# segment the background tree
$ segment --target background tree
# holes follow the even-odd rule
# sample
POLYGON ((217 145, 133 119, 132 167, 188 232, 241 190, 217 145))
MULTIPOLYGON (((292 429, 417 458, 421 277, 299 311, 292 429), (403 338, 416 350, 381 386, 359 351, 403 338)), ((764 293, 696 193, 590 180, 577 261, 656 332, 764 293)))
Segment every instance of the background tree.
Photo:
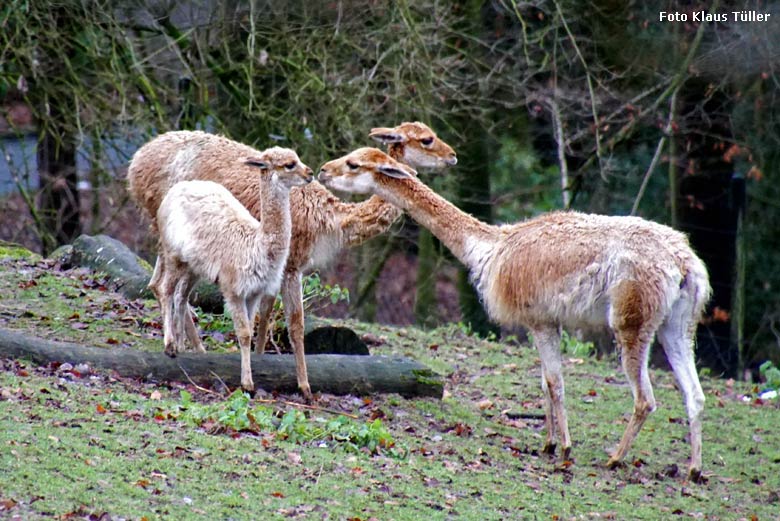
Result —
MULTIPOLYGON (((36 196, 27 193, 28 208, 33 216, 42 250, 48 252, 58 245, 71 241, 82 230, 82 191, 77 188, 79 181, 90 181, 93 215, 87 217, 95 223, 100 223, 101 177, 97 166, 89 179, 80 178, 78 174, 80 159, 95 166, 105 162, 109 149, 132 133, 153 127, 165 128, 166 115, 157 97, 166 91, 164 82, 152 83, 150 78, 138 73, 132 44, 126 27, 114 9, 113 3, 97 1, 82 2, 73 0, 52 5, 40 2, 9 2, 0 9, 0 24, 3 28, 0 43, 0 94, 19 96, 32 112, 38 131, 37 159, 39 184, 36 196), (153 101, 150 108, 146 95, 153 101)), ((30 183, 22 183, 19 190, 26 190, 30 183)), ((26 130, 17 128, 17 135, 26 130)))
MULTIPOLYGON (((686 230, 714 276, 715 298, 699 336, 700 356, 718 373, 733 374, 770 358, 780 361, 778 283, 777 204, 778 79, 775 64, 780 40, 776 24, 691 22, 693 11, 725 12, 748 8, 780 16, 761 2, 670 0, 651 5, 605 0, 534 0, 379 2, 356 0, 324 2, 270 0, 192 3, 65 0, 54 7, 12 0, 0 7, 0 96, 23 98, 36 117, 41 154, 62 163, 37 194, 42 205, 28 204, 45 250, 66 239, 89 221, 94 232, 108 227, 121 235, 138 226, 119 226, 128 213, 125 193, 109 174, 150 136, 172 128, 204 128, 261 148, 277 143, 295 147, 312 166, 369 143, 368 129, 414 119, 424 120, 459 151, 459 166, 444 175, 422 175, 440 192, 483 220, 512 221, 562 207, 609 214, 636 214, 686 230), (659 10, 687 13, 689 23, 659 23, 659 10), (52 200, 50 186, 73 196, 52 200), (68 219, 80 197, 81 220, 68 219), (746 211, 739 211, 740 186, 744 187, 746 211), (74 180, 88 182, 89 190, 74 190, 74 180)), ((347 271, 364 317, 380 316, 386 304, 374 290, 389 258, 400 255, 418 259, 416 313, 404 309, 405 317, 435 318, 436 285, 456 262, 432 238, 407 219, 389 239, 381 239, 349 255, 347 271)), ((461 282, 461 315, 457 317, 483 333, 488 326, 471 289, 461 282)))

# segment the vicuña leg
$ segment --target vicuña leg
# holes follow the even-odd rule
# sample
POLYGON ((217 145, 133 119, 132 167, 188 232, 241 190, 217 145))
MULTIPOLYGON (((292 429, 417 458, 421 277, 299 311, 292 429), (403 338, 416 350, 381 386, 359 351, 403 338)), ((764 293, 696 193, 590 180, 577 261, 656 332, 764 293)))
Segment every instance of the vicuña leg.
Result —
POLYGON ((674 305, 672 313, 659 329, 658 336, 659 340, 663 346, 669 363, 674 373, 684 400, 689 422, 691 450, 691 456, 688 476, 690 480, 697 482, 701 479, 702 457, 702 414, 705 401, 705 397, 696 370, 693 347, 693 337, 695 329, 695 320, 688 317, 692 314, 677 314, 678 303, 674 305))
POLYGON ((176 327, 175 294, 175 290, 178 282, 177 277, 181 273, 177 270, 178 264, 172 261, 171 265, 160 271, 160 279, 158 287, 158 299, 160 304, 163 323, 163 330, 164 350, 165 354, 171 357, 175 357, 177 353, 178 337, 179 332, 176 327))
POLYGON ((233 295, 228 295, 224 290, 225 304, 232 316, 235 331, 239 344, 241 356, 241 385, 243 389, 252 392, 254 391, 254 386, 251 369, 251 353, 252 325, 249 318, 246 303, 243 298, 233 295))
POLYGON ((155 264, 152 276, 147 286, 153 293, 159 302, 161 295, 160 290, 160 286, 161 282, 165 269, 164 263, 164 259, 162 255, 158 255, 155 264))
POLYGON ((252 294, 247 296, 245 300, 245 304, 247 312, 247 315, 251 330, 255 320, 255 316, 257 312, 258 305, 261 300, 264 296, 260 294, 252 294))
POLYGON ((656 403, 648 371, 648 359, 650 344, 653 336, 652 332, 641 332, 621 330, 616 332, 616 340, 620 349, 623 369, 631 387, 634 399, 634 410, 620 442, 614 454, 608 459, 607 467, 616 468, 628 451, 650 413, 656 409, 656 403))
POLYGON ((183 337, 185 335, 191 346, 196 352, 205 353, 205 348, 201 340, 193 319, 193 312, 189 304, 189 297, 197 281, 197 277, 188 271, 176 287, 175 300, 175 308, 178 312, 178 319, 179 335, 183 337))
POLYGON ((182 304, 181 294, 185 276, 186 278, 186 271, 179 274, 172 298, 173 302, 172 308, 172 321, 173 319, 172 329, 174 332, 174 349, 177 354, 185 351, 186 347, 185 343, 186 339, 186 334, 184 320, 188 318, 186 315, 188 312, 186 299, 182 304))
POLYGON ((560 335, 556 327, 536 329, 532 331, 533 339, 541 359, 542 373, 542 388, 545 399, 545 416, 546 438, 544 449, 545 453, 554 454, 556 446, 555 441, 556 430, 562 446, 562 458, 567 461, 570 457, 571 441, 564 401, 565 395, 560 346, 560 335))
POLYGON ((254 348, 257 353, 262 354, 264 353, 266 344, 268 339, 268 332, 271 315, 273 311, 273 305, 275 301, 275 297, 273 296, 265 295, 260 298, 257 316, 257 325, 255 331, 255 337, 254 348))
POLYGON ((313 398, 308 379, 304 343, 304 321, 301 285, 301 275, 299 271, 294 273, 285 273, 282 284, 282 298, 287 324, 290 343, 293 349, 296 361, 296 371, 298 386, 305 400, 311 402, 313 398))

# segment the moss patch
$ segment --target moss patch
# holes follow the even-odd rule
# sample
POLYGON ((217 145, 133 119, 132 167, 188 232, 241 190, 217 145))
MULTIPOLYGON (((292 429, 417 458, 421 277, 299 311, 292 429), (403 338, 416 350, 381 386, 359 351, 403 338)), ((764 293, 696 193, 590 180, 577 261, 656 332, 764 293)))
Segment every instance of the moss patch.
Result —
POLYGON ((41 259, 40 255, 29 250, 19 245, 2 241, 0 241, 0 259, 24 259, 33 262, 35 262, 41 259))

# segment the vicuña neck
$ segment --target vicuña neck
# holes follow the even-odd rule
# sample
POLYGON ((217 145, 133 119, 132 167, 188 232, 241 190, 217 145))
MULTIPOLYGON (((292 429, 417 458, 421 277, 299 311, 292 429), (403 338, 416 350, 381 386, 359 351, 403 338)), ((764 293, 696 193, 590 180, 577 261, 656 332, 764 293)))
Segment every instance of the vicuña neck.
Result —
POLYGON ((418 179, 404 179, 384 178, 375 193, 382 198, 407 211, 415 221, 428 229, 465 265, 472 270, 481 268, 472 252, 477 245, 490 245, 495 242, 497 231, 496 227, 487 224, 462 211, 432 190, 418 179))
POLYGON ((289 246, 291 224, 289 190, 278 181, 274 181, 270 175, 262 175, 260 183, 260 200, 261 204, 260 213, 260 233, 267 238, 267 247, 274 248, 280 247, 285 249, 289 246))

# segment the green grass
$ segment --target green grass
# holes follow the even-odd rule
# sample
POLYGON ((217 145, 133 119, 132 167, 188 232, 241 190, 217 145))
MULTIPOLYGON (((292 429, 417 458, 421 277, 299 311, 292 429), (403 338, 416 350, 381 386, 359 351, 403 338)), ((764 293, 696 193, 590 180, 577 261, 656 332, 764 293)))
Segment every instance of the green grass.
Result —
MULTIPOLYGON (((104 276, 81 269, 58 271, 52 262, 35 257, 20 255, 9 255, 0 247, 0 326, 27 331, 49 339, 85 343, 97 347, 129 347, 150 351, 159 350, 162 336, 161 319, 157 302, 153 300, 129 300, 111 290, 111 284, 104 276)), ((199 314, 199 326, 206 334, 204 341, 208 348, 221 351, 233 351, 237 349, 231 320, 221 315, 199 314)))
MULTIPOLYGON (((182 390, 191 394, 194 407, 220 410, 227 397, 201 391, 183 383, 165 386, 89 373, 82 374, 10 361, 0 363, 0 518, 14 515, 21 519, 110 515, 114 519, 477 519, 665 519, 683 517, 714 519, 776 519, 780 510, 780 445, 776 442, 780 415, 779 401, 760 403, 754 399, 757 386, 705 377, 704 463, 705 485, 684 481, 689 450, 685 414, 671 374, 656 369, 652 374, 658 404, 628 455, 625 467, 611 472, 604 467, 609 451, 618 443, 632 408, 631 394, 616 360, 565 355, 566 401, 573 440, 573 466, 540 454, 544 438, 543 421, 520 416, 541 414, 540 365, 535 351, 529 347, 477 340, 455 325, 427 331, 345 321, 344 325, 385 340, 373 353, 412 356, 446 377, 445 399, 406 399, 399 396, 341 397, 322 395, 315 410, 302 409, 303 420, 316 425, 350 414, 356 428, 379 419, 397 445, 409 452, 400 458, 385 451, 351 450, 310 437, 294 442, 271 429, 246 432, 214 428, 182 417, 182 390)), ((128 302, 100 285, 100 277, 78 271, 59 272, 39 260, 0 258, 0 327, 19 329, 43 337, 87 343, 111 349, 162 349, 155 302, 128 302), (74 329, 74 320, 87 325, 74 329)), ((269 407, 278 420, 291 409, 285 398, 259 393, 251 406, 269 407)), ((227 337, 231 328, 225 318, 203 314, 198 324, 227 337)))

